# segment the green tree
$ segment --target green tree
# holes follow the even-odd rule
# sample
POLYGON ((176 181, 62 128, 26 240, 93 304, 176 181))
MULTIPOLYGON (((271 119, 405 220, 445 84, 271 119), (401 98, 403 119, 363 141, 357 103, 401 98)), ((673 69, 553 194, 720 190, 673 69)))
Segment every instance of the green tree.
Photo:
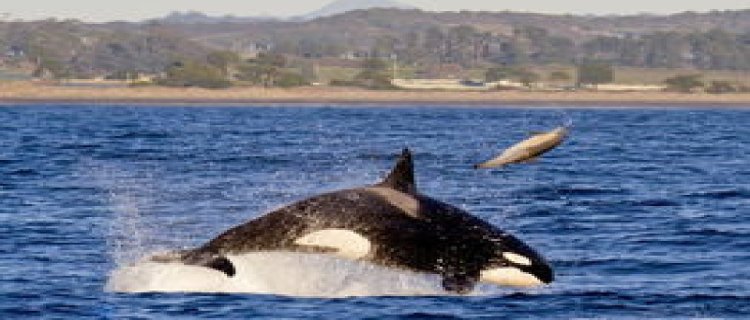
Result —
POLYGON ((534 83, 541 79, 540 75, 532 71, 525 68, 519 67, 493 67, 488 69, 485 73, 485 82, 493 82, 501 80, 514 80, 520 82, 526 86, 529 87, 534 83))
POLYGON ((217 68, 222 71, 226 75, 228 75, 230 71, 230 67, 239 63, 240 59, 239 55, 237 53, 230 51, 213 51, 208 54, 206 58, 208 64, 217 68))
POLYGON ((645 65, 649 67, 657 67, 676 68, 681 66, 683 62, 683 52, 688 51, 691 46, 684 36, 676 32, 656 32, 656 33, 644 36, 642 40, 644 44, 643 50, 644 54, 645 65))
POLYGON ((423 46, 426 51, 431 54, 441 59, 444 53, 444 48, 445 40, 446 36, 440 28, 436 26, 432 26, 425 31, 424 40, 423 46))
POLYGON ((579 86, 588 84, 589 85, 596 85, 606 83, 611 83, 614 79, 614 72, 613 67, 609 64, 601 62, 586 62, 579 65, 577 69, 578 78, 577 79, 577 83, 579 86))
POLYGON ((387 64, 385 60, 377 58, 369 58, 362 61, 361 66, 362 70, 368 72, 381 72, 387 70, 387 64))
POLYGON ((509 80, 517 74, 515 68, 505 67, 493 67, 488 69, 485 73, 485 82, 493 82, 501 80, 509 80))
POLYGON ((198 87, 215 89, 231 87, 231 82, 227 80, 222 71, 215 67, 207 64, 198 63, 193 61, 180 61, 175 63, 166 70, 166 75, 155 82, 160 85, 178 87, 198 87))
POLYGON ((365 87, 373 89, 390 89, 394 88, 391 82, 392 78, 391 74, 388 71, 388 65, 384 60, 376 58, 371 58, 363 60, 362 64, 362 70, 355 78, 358 84, 365 87))
POLYGON ((667 79, 663 82, 667 85, 669 91, 686 92, 686 93, 691 92, 696 89, 705 86, 705 83, 699 79, 703 76, 699 74, 693 74, 691 75, 678 75, 667 79))
POLYGON ((540 75, 532 71, 525 69, 520 69, 519 72, 518 80, 527 87, 530 87, 541 79, 540 75))
POLYGON ((317 62, 306 61, 302 61, 298 68, 299 70, 299 74, 308 82, 319 82, 319 67, 317 62))
POLYGON ((706 92, 714 94, 731 93, 739 91, 739 88, 732 83, 728 81, 718 80, 714 80, 716 81, 712 81, 706 89, 706 92))
POLYGON ((284 55, 275 53, 260 53, 255 59, 256 63, 264 65, 268 65, 276 67, 284 67, 287 63, 287 59, 284 55))
POLYGON ((468 67, 474 64, 477 57, 478 56, 477 47, 481 35, 475 27, 468 25, 459 25, 448 30, 445 57, 452 62, 457 63, 465 67, 468 67))
POLYGON ((556 70, 558 71, 554 71, 549 74, 548 79, 551 81, 567 81, 572 79, 571 75, 567 72, 566 71, 556 70))
POLYGON ((523 46, 523 41, 513 38, 515 39, 505 39, 501 42, 500 47, 500 52, 489 60, 501 64, 508 65, 517 65, 524 64, 529 62, 529 53, 527 49, 523 46))
POLYGON ((386 36, 381 36, 375 39, 375 43, 371 49, 370 56, 378 58, 386 57, 390 56, 396 52, 396 48, 399 44, 400 40, 392 36, 384 35, 386 36))
POLYGON ((258 55, 255 59, 251 59, 238 67, 238 72, 237 79, 258 85, 262 85, 266 87, 271 87, 276 85, 277 79, 282 72, 282 68, 286 66, 287 62, 286 57, 280 54, 270 53, 263 53, 258 55))
POLYGON ((719 29, 715 29, 701 34, 693 34, 689 37, 692 43, 692 53, 695 57, 694 59, 696 67, 707 69, 725 69, 746 70, 750 69, 750 47, 746 43, 742 43, 742 35, 735 35, 719 29))
POLYGON ((275 85, 279 87, 286 88, 290 87, 305 86, 311 84, 303 76, 297 73, 289 72, 281 72, 277 77, 275 85))
POLYGON ((71 71, 68 66, 57 60, 49 58, 41 58, 38 63, 37 68, 33 71, 32 76, 37 77, 41 77, 50 76, 56 79, 69 78, 73 76, 71 71))
POLYGON ((564 63, 570 63, 575 55, 575 45, 573 41, 567 38, 562 37, 552 36, 546 29, 533 26, 527 26, 514 29, 514 34, 516 41, 521 41, 527 43, 528 48, 526 48, 528 54, 532 61, 536 63, 551 63, 555 62, 564 63))

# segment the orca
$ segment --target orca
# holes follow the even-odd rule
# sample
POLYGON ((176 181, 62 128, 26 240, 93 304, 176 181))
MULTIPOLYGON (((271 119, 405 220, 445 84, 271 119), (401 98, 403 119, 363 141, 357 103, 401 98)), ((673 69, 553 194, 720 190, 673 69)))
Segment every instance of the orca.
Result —
POLYGON ((500 155, 488 161, 474 166, 475 169, 501 167, 510 164, 519 163, 532 162, 545 153, 557 147, 562 143, 569 133, 569 126, 561 126, 550 131, 534 133, 531 137, 517 143, 503 151, 500 155))
POLYGON ((198 248, 152 257, 153 262, 180 262, 187 265, 201 266, 217 270, 233 278, 238 271, 226 256, 257 252, 289 252, 330 254, 346 259, 363 261, 386 267, 439 275, 445 291, 463 294, 470 293, 478 282, 511 286, 536 286, 553 282, 554 276, 552 268, 541 255, 515 237, 461 209, 419 193, 415 182, 412 156, 409 150, 405 148, 394 168, 385 179, 374 185, 332 192, 302 200, 230 229, 198 248))

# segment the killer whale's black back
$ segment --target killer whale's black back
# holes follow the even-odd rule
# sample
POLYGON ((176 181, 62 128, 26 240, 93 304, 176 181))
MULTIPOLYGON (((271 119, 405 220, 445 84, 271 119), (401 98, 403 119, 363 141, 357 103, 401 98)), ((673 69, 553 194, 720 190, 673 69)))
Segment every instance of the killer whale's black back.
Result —
POLYGON ((349 230, 367 239, 372 245, 370 253, 363 258, 378 264, 423 272, 437 273, 443 277, 446 289, 460 292, 471 287, 476 282, 483 267, 493 263, 504 250, 510 250, 534 257, 538 256, 534 251, 519 240, 488 223, 458 208, 418 193, 414 177, 414 168, 410 151, 405 148, 390 174, 381 182, 369 187, 344 190, 320 195, 300 201, 228 230, 199 248, 188 252, 183 257, 183 261, 213 268, 232 276, 234 270, 225 255, 268 251, 317 252, 318 248, 298 245, 295 240, 317 231, 331 229, 349 230))

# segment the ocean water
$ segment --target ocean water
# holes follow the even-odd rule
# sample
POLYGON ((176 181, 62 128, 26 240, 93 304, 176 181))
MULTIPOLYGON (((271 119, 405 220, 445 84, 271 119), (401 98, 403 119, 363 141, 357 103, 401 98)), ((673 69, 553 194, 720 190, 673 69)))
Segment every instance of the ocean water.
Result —
POLYGON ((744 319, 750 315, 750 111, 738 109, 680 108, 512 108, 508 109, 417 106, 372 108, 365 106, 171 107, 58 105, 0 106, 0 318, 68 319, 307 318, 336 319, 553 319, 594 318, 598 319, 689 318, 744 319), (195 270, 151 269, 140 260, 156 252, 199 245, 227 229, 290 202, 322 192, 374 183, 390 169, 397 153, 406 146, 413 150, 420 192, 464 208, 517 236, 548 258, 556 271, 557 281, 547 287, 528 289, 482 287, 470 296, 445 296, 433 278, 323 257, 265 254, 248 257, 248 263, 257 265, 257 281, 218 293, 201 292, 199 283, 213 276, 195 270), (473 171, 472 164, 488 159, 530 132, 549 129, 571 120, 574 126, 571 139, 536 163, 496 170, 473 171))

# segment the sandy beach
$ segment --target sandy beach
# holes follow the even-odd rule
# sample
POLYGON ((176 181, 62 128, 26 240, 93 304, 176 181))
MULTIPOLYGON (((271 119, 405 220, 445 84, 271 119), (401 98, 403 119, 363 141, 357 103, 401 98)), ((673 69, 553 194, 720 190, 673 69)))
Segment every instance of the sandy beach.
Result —
POLYGON ((239 105, 291 103, 330 104, 386 104, 393 105, 416 104, 510 106, 515 105, 568 105, 578 107, 594 106, 643 105, 666 106, 750 107, 750 93, 724 94, 693 94, 658 92, 591 92, 587 91, 569 92, 537 92, 515 91, 466 92, 446 91, 405 91, 401 90, 379 91, 345 87, 304 87, 288 89, 274 88, 242 87, 216 90, 196 88, 173 88, 149 86, 145 87, 82 87, 26 82, 0 82, 0 104, 37 103, 99 103, 104 104, 117 103, 140 104, 208 104, 239 105))

